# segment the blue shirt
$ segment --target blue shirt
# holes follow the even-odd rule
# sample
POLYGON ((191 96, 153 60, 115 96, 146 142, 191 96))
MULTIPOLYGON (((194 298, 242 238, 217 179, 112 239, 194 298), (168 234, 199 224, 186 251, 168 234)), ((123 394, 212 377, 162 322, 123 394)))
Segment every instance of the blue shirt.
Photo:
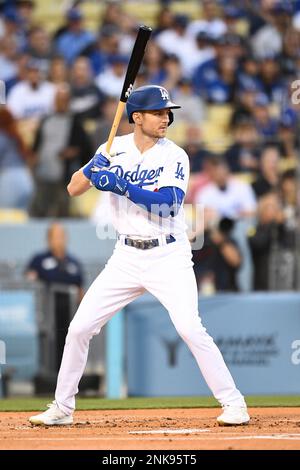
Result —
POLYGON ((82 269, 79 262, 74 258, 67 254, 64 259, 58 259, 49 251, 33 256, 26 271, 35 271, 38 275, 38 279, 47 283, 53 283, 82 286, 83 280, 82 269))
POLYGON ((12 139, 9 135, 0 130, 0 171, 9 168, 24 167, 25 163, 23 158, 18 148, 16 141, 12 139))
POLYGON ((64 57, 66 61, 70 64, 78 57, 85 47, 91 44, 94 40, 94 36, 91 32, 82 30, 82 31, 76 34, 69 31, 65 32, 58 38, 56 46, 59 53, 64 57))

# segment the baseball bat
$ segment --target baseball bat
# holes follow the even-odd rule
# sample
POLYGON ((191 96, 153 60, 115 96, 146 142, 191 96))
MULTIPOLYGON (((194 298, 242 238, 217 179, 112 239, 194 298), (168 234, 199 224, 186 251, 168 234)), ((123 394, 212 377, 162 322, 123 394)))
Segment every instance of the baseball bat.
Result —
POLYGON ((134 82, 138 73, 144 54, 146 46, 151 34, 152 30, 151 28, 143 25, 138 28, 139 29, 129 62, 125 78, 123 87, 112 126, 111 128, 106 147, 106 152, 110 153, 111 146, 114 138, 116 134, 120 121, 122 117, 127 100, 129 97, 133 87, 134 82))

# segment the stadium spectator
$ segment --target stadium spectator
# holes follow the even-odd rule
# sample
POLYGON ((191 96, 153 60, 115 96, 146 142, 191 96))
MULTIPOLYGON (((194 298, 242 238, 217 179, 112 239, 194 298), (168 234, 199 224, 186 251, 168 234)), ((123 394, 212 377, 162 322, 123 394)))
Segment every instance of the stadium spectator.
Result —
POLYGON ((49 81, 55 85, 58 85, 66 82, 69 81, 69 71, 67 66, 63 57, 58 56, 54 56, 56 57, 53 57, 50 63, 48 77, 49 81))
POLYGON ((260 152, 260 138, 256 127, 252 118, 250 117, 244 116, 239 119, 237 119, 232 129, 234 140, 233 144, 227 149, 224 156, 229 166, 230 170, 234 173, 246 173, 253 174, 257 170, 259 162, 260 152))
POLYGON ((150 40, 146 49, 143 64, 147 71, 149 82, 157 85, 162 83, 165 77, 166 73, 163 68, 164 60, 164 55, 161 49, 155 42, 150 40))
POLYGON ((195 38, 200 31, 206 32, 209 36, 213 38, 217 38, 221 36, 226 33, 227 27, 225 23, 222 18, 219 5, 215 0, 205 0, 198 4, 201 5, 200 18, 202 19, 191 21, 187 29, 187 34, 194 38, 195 38))
POLYGON ((164 62, 163 69, 165 74, 164 78, 160 84, 169 90, 174 94, 177 90, 178 83, 182 77, 182 70, 181 66, 180 61, 176 55, 170 54, 165 57, 164 62))
POLYGON ((242 9, 241 8, 242 3, 240 1, 238 6, 229 4, 224 6, 223 14, 223 20, 226 26, 226 31, 229 33, 238 34, 239 32, 239 21, 244 17, 244 13, 242 9))
POLYGON ((260 64, 260 70, 258 78, 262 87, 262 92, 267 96, 270 103, 277 104, 277 107, 281 105, 283 101, 285 88, 285 83, 283 78, 280 73, 280 66, 279 57, 269 53, 267 56, 267 54, 261 59, 260 64))
POLYGON ((83 28, 83 16, 80 10, 75 8, 71 8, 66 14, 67 26, 65 31, 60 34, 56 41, 55 45, 58 53, 64 57, 66 61, 70 66, 74 61, 82 52, 87 46, 93 43, 94 39, 94 35, 89 31, 83 28))
POLYGON ((92 153, 92 149, 87 135, 79 121, 70 110, 70 93, 69 86, 67 84, 58 86, 55 98, 55 111, 45 118, 41 123, 38 129, 33 147, 36 156, 35 161, 34 173, 36 180, 36 191, 31 210, 31 214, 36 217, 67 217, 69 214, 69 198, 66 189, 66 183, 74 171, 84 165, 89 159, 92 153))
POLYGON ((12 88, 8 96, 7 103, 8 107, 16 118, 21 119, 33 118, 38 120, 47 114, 52 111, 54 102, 55 86, 51 83, 43 79, 42 73, 40 69, 40 64, 38 60, 31 58, 26 64, 26 75, 25 80, 19 82, 12 88))
POLYGON ((276 0, 258 0, 254 1, 248 0, 245 3, 245 9, 248 27, 249 29, 249 37, 255 36, 256 33, 268 23, 272 24, 271 23, 271 9, 273 5, 276 0))
POLYGON ((61 359, 65 342, 65 339, 70 322, 74 313, 74 303, 73 296, 75 295, 78 305, 82 299, 84 294, 83 285, 84 284, 83 271, 80 263, 77 258, 68 252, 68 242, 67 233, 63 225, 55 221, 49 225, 47 233, 47 244, 48 246, 46 250, 33 256, 28 265, 25 272, 25 276, 28 281, 34 282, 38 281, 45 285, 46 291, 51 290, 45 297, 45 302, 49 302, 49 295, 53 303, 51 311, 44 306, 46 312, 52 316, 50 323, 52 325, 51 338, 53 361, 58 369, 61 359))
POLYGON ((208 96, 211 95, 210 100, 216 102, 231 102, 235 95, 235 91, 234 87, 238 85, 238 64, 244 53, 244 44, 239 36, 231 34, 226 34, 213 41, 214 53, 214 57, 204 62, 194 70, 192 78, 193 84, 196 92, 208 100, 208 96))
POLYGON ((3 14, 4 26, 2 36, 4 38, 12 37, 16 40, 17 44, 17 48, 20 53, 26 46, 27 40, 26 42, 25 26, 22 21, 22 19, 20 15, 13 5, 8 4, 4 9, 3 14))
POLYGON ((173 27, 162 32, 155 37, 155 41, 164 52, 166 55, 176 55, 180 61, 183 77, 190 77, 194 66, 194 62, 193 58, 196 52, 196 41, 187 34, 186 29, 190 19, 185 15, 181 14, 174 15, 173 27))
POLYGON ((215 156, 205 159, 205 169, 211 181, 204 188, 200 189, 195 198, 196 203, 201 204, 207 209, 211 211, 210 216, 212 223, 224 217, 226 217, 234 220, 254 215, 256 210, 256 201, 254 193, 250 185, 233 177, 230 172, 226 162, 221 156, 215 156))
POLYGON ((35 26, 30 29, 28 33, 28 42, 26 50, 29 56, 39 60, 41 70, 47 75, 49 69, 51 60, 54 56, 54 48, 49 35, 47 31, 43 27, 35 26))
POLYGON ((123 85, 127 66, 128 62, 128 58, 123 55, 119 54, 111 57, 109 61, 109 66, 101 73, 96 77, 95 82, 102 94, 117 98, 120 96, 120 90, 122 90, 123 85))
POLYGON ((105 98, 103 103, 101 107, 101 113, 102 111, 101 117, 95 120, 95 128, 93 132, 92 131, 90 137, 91 139, 93 148, 93 152, 97 152, 96 151, 101 143, 106 141, 108 137, 117 107, 119 101, 113 97, 108 97, 105 98))
POLYGON ((30 58, 29 58, 27 54, 23 53, 24 54, 18 54, 18 55, 15 60, 16 69, 16 73, 8 80, 5 81, 6 93, 8 97, 9 94, 12 89, 16 84, 25 80, 28 72, 27 69, 27 65, 30 58))
POLYGON ((122 2, 116 1, 107 1, 105 4, 104 10, 101 16, 100 20, 102 24, 101 27, 112 26, 116 27, 122 34, 123 38, 126 33, 136 26, 136 22, 134 18, 123 8, 122 2))
POLYGON ((48 249, 33 256, 33 258, 29 261, 25 274, 27 279, 31 281, 36 281, 38 280, 44 283, 48 286, 54 283, 57 284, 78 286, 78 301, 83 297, 83 274, 81 266, 79 262, 74 256, 69 254, 67 248, 67 233, 63 226, 59 223, 55 221, 50 224, 47 233, 47 239, 48 249))
POLYGON ((15 0, 16 10, 21 20, 22 24, 23 27, 26 32, 27 33, 30 29, 34 21, 35 2, 32 0, 15 0))
POLYGON ((237 89, 237 76, 238 66, 237 59, 229 55, 225 55, 219 58, 218 63, 218 69, 215 78, 207 81, 206 86, 204 92, 206 96, 206 100, 210 103, 217 104, 230 103, 234 102, 236 98, 235 94, 237 89))
POLYGON ((253 189, 258 199, 269 192, 275 191, 279 189, 280 173, 280 155, 279 150, 277 145, 273 144, 266 144, 261 153, 260 162, 259 161, 260 170, 256 180, 252 184, 253 189))
POLYGON ((174 14, 168 5, 164 6, 161 6, 161 7, 156 17, 155 26, 152 34, 154 37, 158 35, 164 31, 172 28, 174 19, 174 14))
POLYGON ((285 78, 289 78, 294 79, 295 76, 297 76, 298 69, 299 53, 299 33, 296 29, 292 29, 290 32, 283 37, 283 46, 282 51, 279 57, 280 70, 280 74, 282 74, 285 78))
POLYGON ((191 54, 190 61, 190 76, 192 77, 196 69, 206 62, 214 59, 215 55, 215 50, 213 46, 213 40, 205 31, 201 31, 197 34, 196 39, 196 50, 191 54))
POLYGON ((71 111, 82 120, 98 118, 100 114, 100 106, 103 100, 103 95, 93 81, 93 76, 89 60, 85 57, 80 56, 76 59, 72 67, 71 72, 71 111))
POLYGON ((272 117, 269 110, 269 101, 268 96, 262 93, 258 93, 254 101, 253 114, 254 120, 257 130, 261 137, 267 139, 271 139, 275 137, 277 133, 278 125, 277 120, 272 117))
POLYGON ((9 36, 4 38, 0 40, 0 79, 6 82, 12 79, 16 76, 17 72, 17 66, 16 62, 18 55, 17 46, 17 42, 13 36, 9 36))
POLYGON ((17 123, 8 109, 0 105, 0 207, 7 209, 21 209, 27 211, 30 204, 34 189, 33 179, 29 167, 31 160, 31 154, 29 150, 26 146, 17 128, 17 123))
POLYGON ((295 288, 295 268, 293 252, 295 248, 295 231, 287 231, 284 223, 285 219, 284 213, 277 193, 268 193, 259 200, 258 207, 258 219, 257 226, 249 231, 249 241, 254 267, 254 290, 260 290, 281 289, 288 288, 289 290, 295 288))
POLYGON ((109 25, 110 26, 114 26, 119 27, 122 19, 122 15, 126 13, 124 11, 122 8, 121 2, 115 1, 106 1, 105 4, 104 10, 101 16, 102 27, 109 25))
POLYGON ((292 5, 287 2, 282 1, 270 2, 264 2, 267 13, 267 22, 255 32, 251 39, 251 46, 256 57, 263 58, 270 53, 279 54, 282 50, 282 39, 287 32, 292 28, 292 14, 293 12, 292 5))
POLYGON ((201 136, 201 131, 199 126, 194 125, 190 125, 186 127, 185 136, 185 141, 184 148, 189 156, 190 162, 190 169, 191 175, 198 173, 203 171, 203 162, 210 156, 214 155, 206 149, 202 141, 201 136))
MULTIPOLYGON (((238 85, 239 87, 238 92, 241 94, 249 92, 255 93, 262 92, 263 90, 263 86, 258 76, 260 71, 259 64, 254 56, 248 50, 245 55, 241 59, 239 64, 238 81, 238 85)), ((242 102, 248 109, 252 109, 253 105, 252 100, 248 106, 248 103, 246 99, 244 104, 242 100, 242 102)))
POLYGON ((200 125, 205 118, 206 111, 206 107, 204 101, 199 97, 194 94, 191 81, 186 79, 181 79, 176 83, 176 88, 173 94, 175 100, 176 97, 176 103, 181 106, 181 107, 176 114, 176 122, 181 121, 187 124, 196 124, 200 125))
POLYGON ((111 25, 106 25, 101 28, 99 35, 95 42, 94 42, 82 51, 81 55, 88 57, 92 67, 94 76, 96 76, 103 72, 109 64, 109 59, 113 56, 119 53, 120 49, 120 35, 119 28, 115 26, 111 25))
POLYGON ((256 202, 255 195, 250 184, 235 177, 230 172, 227 164, 222 156, 215 156, 206 158, 203 163, 204 172, 209 177, 210 181, 199 189, 195 197, 195 201, 197 205, 197 211, 204 211, 204 222, 209 226, 215 227, 222 218, 226 218, 231 219, 235 222, 232 236, 238 245, 243 261, 236 275, 236 280, 240 289, 244 291, 250 289, 251 284, 249 259, 247 239, 246 235, 248 226, 251 222, 256 212, 256 202))
POLYGON ((282 171, 285 171, 291 169, 295 169, 297 165, 297 161, 299 157, 299 134, 298 136, 299 120, 296 111, 290 108, 283 111, 280 117, 279 122, 278 136, 281 150, 282 158, 280 163, 282 171))
POLYGON ((212 152, 208 151, 203 142, 202 143, 201 132, 199 126, 191 125, 186 128, 185 135, 185 142, 183 147, 189 156, 190 162, 190 176, 188 189, 185 200, 186 203, 194 203, 196 193, 210 181, 208 174, 203 170, 205 165, 205 161, 208 157, 213 156, 212 152))
POLYGON ((237 271, 241 264, 242 260, 241 254, 238 248, 237 244, 231 236, 233 225, 232 219, 223 218, 216 226, 206 227, 203 238, 204 242, 203 247, 199 250, 193 251, 194 270, 196 277, 199 292, 203 295, 212 294, 217 291, 237 291, 238 289, 236 277, 237 271))

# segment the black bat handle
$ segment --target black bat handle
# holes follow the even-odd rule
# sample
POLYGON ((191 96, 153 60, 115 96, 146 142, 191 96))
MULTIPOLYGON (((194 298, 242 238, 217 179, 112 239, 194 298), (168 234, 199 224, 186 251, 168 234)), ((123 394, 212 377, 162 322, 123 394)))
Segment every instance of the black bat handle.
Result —
POLYGON ((152 30, 149 26, 142 25, 139 29, 138 33, 132 52, 128 66, 121 95, 119 100, 126 103, 126 102, 132 90, 134 82, 138 73, 144 54, 146 46, 152 32, 152 30))

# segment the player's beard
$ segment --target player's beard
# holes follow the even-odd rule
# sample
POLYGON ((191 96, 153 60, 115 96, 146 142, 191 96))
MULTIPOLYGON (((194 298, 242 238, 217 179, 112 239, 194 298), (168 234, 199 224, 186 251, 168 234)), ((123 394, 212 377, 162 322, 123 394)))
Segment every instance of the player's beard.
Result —
POLYGON ((155 139, 164 138, 166 134, 167 130, 167 126, 166 128, 159 128, 155 130, 151 129, 149 130, 144 128, 143 131, 144 135, 153 139, 155 139))

